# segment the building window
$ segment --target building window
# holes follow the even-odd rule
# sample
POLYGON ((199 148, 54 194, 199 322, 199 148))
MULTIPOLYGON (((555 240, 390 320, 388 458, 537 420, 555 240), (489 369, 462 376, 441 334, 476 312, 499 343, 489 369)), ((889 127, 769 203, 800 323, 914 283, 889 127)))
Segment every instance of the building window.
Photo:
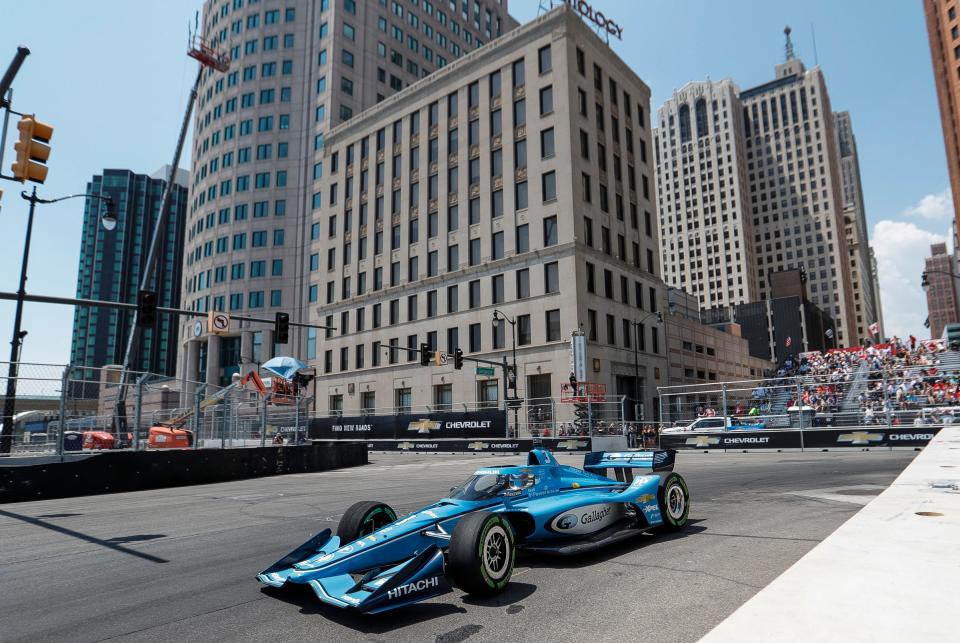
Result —
POLYGON ((541 116, 553 113, 553 95, 552 86, 548 86, 541 89, 539 94, 540 106, 540 112, 541 116))
POLYGON ((541 75, 550 71, 552 68, 551 45, 547 45, 538 50, 538 70, 541 75))
POLYGON ((554 131, 552 127, 542 131, 540 136, 541 150, 541 158, 549 158, 555 156, 554 131))
POLYGON ((481 350, 481 323, 474 323, 469 326, 469 352, 475 353, 481 350))
POLYGON ((560 315, 560 311, 557 309, 553 310, 549 310, 545 312, 546 342, 559 341, 561 338, 560 315))
POLYGON ((478 383, 478 408, 496 408, 498 405, 498 395, 499 389, 497 380, 483 380, 478 383))
POLYGON ((368 413, 374 412, 376 408, 376 396, 375 391, 363 391, 361 394, 361 411, 368 413))
POLYGON ((434 386, 433 397, 433 406, 438 410, 451 410, 453 401, 452 388, 452 384, 440 384, 434 386))
POLYGON ((545 293, 549 294, 559 292, 559 277, 558 262, 552 262, 544 264, 544 283, 545 293))

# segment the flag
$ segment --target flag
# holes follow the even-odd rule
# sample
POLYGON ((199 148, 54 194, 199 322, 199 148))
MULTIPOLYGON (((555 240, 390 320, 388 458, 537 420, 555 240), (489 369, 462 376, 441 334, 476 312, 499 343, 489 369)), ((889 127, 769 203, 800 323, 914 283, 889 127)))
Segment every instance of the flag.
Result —
POLYGON ((792 338, 788 336, 785 341, 785 347, 789 347, 788 348, 792 345, 792 338))
POLYGON ((825 331, 825 335, 828 339, 832 339, 834 334, 833 329, 829 328, 825 331))
POLYGON ((868 329, 871 335, 878 335, 880 330, 879 323, 875 322, 870 325, 868 329))
POLYGON ((926 328, 930 328, 930 324, 929 317, 925 319, 924 326, 926 328))

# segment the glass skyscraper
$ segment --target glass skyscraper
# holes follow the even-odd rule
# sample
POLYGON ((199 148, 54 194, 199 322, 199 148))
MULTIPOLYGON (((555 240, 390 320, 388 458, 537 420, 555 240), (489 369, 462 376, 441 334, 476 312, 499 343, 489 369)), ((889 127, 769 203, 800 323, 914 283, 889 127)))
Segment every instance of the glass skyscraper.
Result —
MULTIPOLYGON (((77 298, 130 303, 136 303, 138 291, 169 171, 168 165, 151 175, 133 173, 129 170, 109 169, 93 177, 87 188, 87 194, 109 195, 113 201, 118 220, 116 229, 108 233, 100 224, 101 200, 86 199, 76 290, 77 298)), ((70 363, 75 366, 99 367, 122 363, 133 313, 109 308, 79 307, 75 308, 70 363)), ((166 225, 158 249, 153 288, 158 294, 158 306, 179 308, 182 258, 187 197, 187 171, 178 170, 166 225)), ((178 320, 176 316, 159 314, 155 329, 144 329, 132 355, 131 369, 173 376, 176 372, 178 320)))

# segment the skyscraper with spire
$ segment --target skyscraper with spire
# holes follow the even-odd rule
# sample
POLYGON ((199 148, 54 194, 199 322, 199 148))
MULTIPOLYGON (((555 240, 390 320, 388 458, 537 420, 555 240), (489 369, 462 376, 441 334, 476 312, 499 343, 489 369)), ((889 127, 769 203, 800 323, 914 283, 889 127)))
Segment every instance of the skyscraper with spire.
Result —
MULTIPOLYGON (((853 281, 844 224, 844 203, 835 120, 823 71, 818 67, 808 70, 795 54, 789 26, 785 29, 784 61, 776 66, 774 80, 741 91, 730 80, 689 83, 660 108, 656 144, 657 180, 665 282, 696 295, 705 309, 772 298, 771 275, 782 270, 802 269, 809 298, 837 321, 836 345, 858 344, 853 281)), ((858 279, 873 281, 871 264, 858 271, 858 279)))

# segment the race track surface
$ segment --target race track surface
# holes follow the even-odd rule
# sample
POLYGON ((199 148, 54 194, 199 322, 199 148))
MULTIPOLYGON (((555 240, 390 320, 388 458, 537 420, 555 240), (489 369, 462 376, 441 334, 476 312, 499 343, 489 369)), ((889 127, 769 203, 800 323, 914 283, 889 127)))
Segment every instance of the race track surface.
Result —
MULTIPOLYGON (((188 640, 271 641, 491 641, 600 640, 695 641, 803 555, 891 482, 916 454, 912 451, 847 453, 679 454, 676 470, 686 477, 693 498, 688 530, 676 535, 642 536, 589 556, 572 559, 519 558, 509 590, 494 599, 475 600, 457 591, 416 606, 376 617, 355 615, 319 604, 310 591, 263 592, 253 576, 316 532, 335 525, 343 511, 355 501, 369 499, 389 502, 401 515, 434 501, 481 465, 519 462, 519 456, 372 454, 368 467, 198 486, 0 506, 0 641, 188 640)), ((560 455, 561 463, 582 465, 581 457, 560 455)))

